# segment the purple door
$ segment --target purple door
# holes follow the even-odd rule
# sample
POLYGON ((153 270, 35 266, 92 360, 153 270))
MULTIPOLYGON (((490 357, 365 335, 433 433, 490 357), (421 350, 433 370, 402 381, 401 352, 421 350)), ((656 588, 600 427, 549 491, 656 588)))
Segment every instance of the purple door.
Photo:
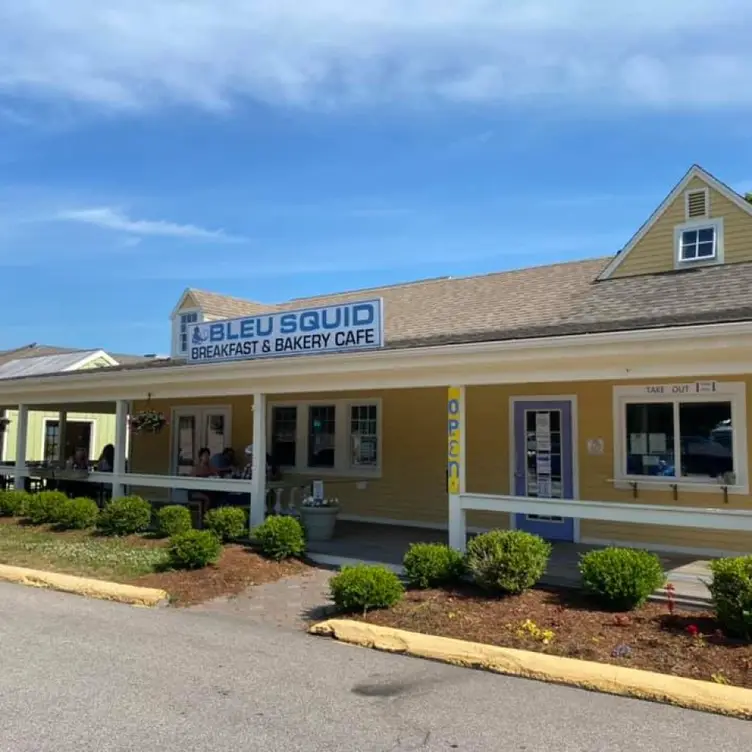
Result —
MULTIPOLYGON (((570 401, 520 401, 514 403, 515 485, 515 496, 574 499, 572 432, 572 406, 570 401)), ((574 541, 574 518, 516 514, 516 528, 537 534, 548 540, 574 541)))

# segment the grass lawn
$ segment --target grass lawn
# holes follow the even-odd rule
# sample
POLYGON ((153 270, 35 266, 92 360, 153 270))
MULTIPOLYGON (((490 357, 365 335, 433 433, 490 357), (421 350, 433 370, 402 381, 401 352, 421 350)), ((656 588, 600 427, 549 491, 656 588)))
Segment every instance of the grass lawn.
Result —
POLYGON ((4 564, 163 589, 169 594, 171 604, 183 606, 202 602, 213 598, 233 596, 252 586, 303 573, 309 569, 309 565, 295 559, 279 562, 269 561, 248 547, 240 545, 226 545, 217 564, 193 571, 170 570, 166 541, 147 536, 135 535, 121 538, 100 536, 90 531, 56 531, 47 526, 29 526, 15 519, 0 519, 0 564, 4 564))

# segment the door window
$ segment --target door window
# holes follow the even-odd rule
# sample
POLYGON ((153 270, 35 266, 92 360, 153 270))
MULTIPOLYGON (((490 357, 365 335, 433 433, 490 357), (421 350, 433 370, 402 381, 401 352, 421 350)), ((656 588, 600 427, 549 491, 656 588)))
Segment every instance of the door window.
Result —
POLYGON ((174 423, 172 472, 179 475, 190 475, 198 459, 198 454, 201 448, 208 447, 212 455, 219 453, 230 444, 230 410, 226 408, 184 408, 176 411, 174 423))
MULTIPOLYGON (((562 417, 560 410, 525 410, 525 495, 533 497, 548 498, 563 498, 562 427, 562 417)), ((555 522, 561 522, 564 518, 538 515, 527 515, 528 519, 555 522)))

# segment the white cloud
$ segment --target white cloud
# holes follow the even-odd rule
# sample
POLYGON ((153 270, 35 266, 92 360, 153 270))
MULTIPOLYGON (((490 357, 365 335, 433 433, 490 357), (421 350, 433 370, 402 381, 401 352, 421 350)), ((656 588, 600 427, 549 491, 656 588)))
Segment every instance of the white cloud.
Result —
POLYGON ((33 97, 72 100, 112 108, 137 108, 177 102, 220 110, 243 98, 275 104, 314 107, 445 100, 459 103, 524 101, 555 106, 577 104, 676 107, 738 106, 752 104, 752 51, 746 34, 752 23, 752 5, 746 0, 636 0, 620 4, 581 0, 379 0, 222 0, 25 0, 0 6, 0 90, 33 97))
MULTIPOLYGON (((163 220, 150 220, 132 219, 122 212, 111 207, 92 208, 59 212, 57 216, 59 220, 88 224, 101 228, 130 234, 140 237, 148 236, 165 237, 226 242, 237 242, 243 239, 227 235, 221 230, 211 230, 189 224, 179 224, 163 220)), ((123 245, 135 245, 131 242, 123 245)))

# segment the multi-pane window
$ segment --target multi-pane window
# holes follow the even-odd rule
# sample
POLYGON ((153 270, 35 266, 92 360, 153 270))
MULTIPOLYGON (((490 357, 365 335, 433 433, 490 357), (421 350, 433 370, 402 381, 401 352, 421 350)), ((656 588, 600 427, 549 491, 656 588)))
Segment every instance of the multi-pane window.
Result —
POLYGON ((276 465, 282 467, 294 467, 296 463, 297 431, 297 406, 277 406, 272 408, 271 423, 271 454, 276 465))
POLYGON ((676 400, 664 402, 627 403, 625 424, 626 474, 630 476, 652 476, 703 481, 715 480, 732 484, 736 470, 733 444, 732 405, 730 401, 689 401, 676 400))
POLYGON ((59 459, 60 435, 59 422, 56 420, 46 420, 44 424, 44 460, 50 462, 59 459))
POLYGON ((352 467, 378 467, 378 432, 377 407, 374 403, 366 405, 351 405, 350 410, 350 441, 351 463, 352 467))
POLYGON ((179 353, 187 353, 190 339, 190 326, 198 322, 198 312, 188 312, 180 315, 179 322, 179 353))
POLYGON ((679 253, 679 261, 688 261, 707 260, 715 258, 716 254, 716 228, 713 226, 682 230, 681 235, 679 253))
POLYGON ((307 464, 309 468, 335 468, 336 422, 336 405, 311 405, 309 409, 308 432, 308 451, 307 464))

